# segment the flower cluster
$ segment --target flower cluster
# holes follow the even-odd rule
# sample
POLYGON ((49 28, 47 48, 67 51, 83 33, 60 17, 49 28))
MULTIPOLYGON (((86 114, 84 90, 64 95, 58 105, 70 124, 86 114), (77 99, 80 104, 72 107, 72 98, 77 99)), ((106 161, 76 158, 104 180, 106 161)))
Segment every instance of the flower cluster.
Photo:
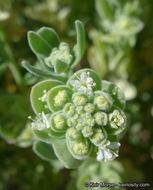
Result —
MULTIPOLYGON (((68 150, 75 160, 83 160, 89 157, 95 158, 99 161, 105 160, 103 161, 111 160, 118 156, 118 149, 120 145, 117 138, 120 133, 123 132, 126 126, 126 117, 123 111, 125 102, 123 93, 121 91, 116 85, 100 79, 96 72, 90 69, 82 69, 71 76, 66 85, 59 81, 55 80, 46 80, 38 83, 32 88, 31 97, 31 103, 34 111, 37 115, 36 120, 32 124, 33 131, 39 132, 40 134, 47 130, 47 134, 50 139, 55 139, 59 141, 64 139, 68 150)), ((40 140, 43 135, 39 135, 40 140)))
MULTIPOLYGON (((45 59, 46 64, 50 67, 53 67, 55 70, 55 72, 59 72, 61 71, 57 69, 59 68, 57 67, 60 61, 60 66, 62 62, 62 66, 64 66, 66 71, 66 68, 67 70, 71 62, 73 57, 72 56, 70 53, 70 49, 67 43, 61 42, 58 48, 57 47, 53 48, 51 54, 46 58, 45 59)), ((63 70, 62 71, 63 73, 63 70)))

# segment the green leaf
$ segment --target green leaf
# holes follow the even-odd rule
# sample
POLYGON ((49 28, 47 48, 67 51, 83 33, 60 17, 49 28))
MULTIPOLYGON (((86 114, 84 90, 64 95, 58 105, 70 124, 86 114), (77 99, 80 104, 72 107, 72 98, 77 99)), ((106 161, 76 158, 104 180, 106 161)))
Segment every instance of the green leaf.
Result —
POLYGON ((1 32, 3 33, 3 31, 1 31, 1 28, 0 30, 0 65, 2 66, 0 69, 0 73, 6 69, 6 67, 7 65, 10 70, 15 81, 23 91, 24 86, 21 71, 20 73, 20 68, 18 64, 16 62, 13 54, 9 46, 5 40, 5 35, 3 36, 1 36, 2 35, 1 32), (3 66, 1 64, 5 64, 3 66))
POLYGON ((126 101, 125 102, 125 98, 124 94, 120 88, 114 84, 114 83, 103 80, 102 81, 102 90, 105 92, 109 93, 113 99, 114 101, 114 103, 113 104, 118 107, 122 109, 124 109, 126 101))
POLYGON ((67 77, 61 74, 62 75, 58 74, 57 74, 51 71, 44 71, 37 68, 31 65, 25 61, 24 62, 23 60, 22 65, 26 70, 35 75, 38 77, 48 78, 61 80, 62 81, 66 81, 67 77))
POLYGON ((41 131, 33 128, 32 131, 35 137, 41 141, 43 141, 43 142, 52 144, 55 143, 62 141, 60 140, 64 138, 64 134, 62 133, 56 133, 53 131, 49 129, 45 129, 41 131))
POLYGON ((49 161, 56 159, 56 157, 53 150, 52 145, 48 144, 45 143, 40 141, 36 141, 33 145, 33 150, 40 158, 44 160, 49 161))
POLYGON ((43 57, 47 57, 49 56, 51 52, 51 48, 50 47, 42 37, 36 33, 32 31, 29 31, 28 34, 28 42, 32 51, 37 55, 37 54, 43 57))
POLYGON ((32 107, 35 113, 38 114, 43 112, 46 113, 50 112, 48 108, 44 106, 48 105, 47 104, 46 101, 42 102, 42 101, 38 99, 41 98, 44 94, 44 90, 46 90, 46 93, 52 88, 58 85, 61 85, 62 83, 62 82, 55 80, 46 80, 42 81, 33 86, 31 92, 30 98, 32 107))
POLYGON ((42 38, 45 42, 46 40, 46 42, 50 47, 51 49, 55 47, 58 47, 60 42, 59 38, 57 34, 54 29, 47 27, 43 27, 41 28, 37 31, 37 35, 38 33, 42 38))
POLYGON ((58 158, 63 164, 66 168, 75 168, 79 167, 82 162, 78 160, 77 160, 74 158, 73 157, 69 151, 68 151, 65 140, 61 140, 61 142, 54 144, 53 147, 55 153, 58 158))
POLYGON ((52 160, 50 164, 51 164, 53 168, 52 172, 56 174, 60 172, 60 170, 64 169, 64 167, 62 163, 57 159, 56 160, 52 160))
POLYGON ((84 27, 81 21, 78 20, 76 21, 75 22, 77 37, 77 43, 74 47, 73 52, 75 57, 74 62, 73 60, 71 67, 72 65, 72 68, 78 64, 82 58, 84 54, 85 48, 85 34, 84 27))
POLYGON ((54 65, 55 71, 56 73, 60 73, 65 72, 68 68, 69 67, 68 64, 60 60, 56 60, 55 64, 54 65))

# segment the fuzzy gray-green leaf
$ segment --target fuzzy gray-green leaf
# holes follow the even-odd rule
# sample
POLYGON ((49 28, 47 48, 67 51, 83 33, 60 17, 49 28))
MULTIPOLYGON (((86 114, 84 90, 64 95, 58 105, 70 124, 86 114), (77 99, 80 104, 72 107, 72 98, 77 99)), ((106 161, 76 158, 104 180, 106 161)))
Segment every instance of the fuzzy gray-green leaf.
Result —
POLYGON ((32 31, 28 32, 28 40, 30 47, 35 54, 38 55, 36 54, 43 56, 41 57, 45 57, 49 56, 50 52, 51 54, 51 49, 44 39, 39 35, 36 33, 32 31))
POLYGON ((40 158, 44 160, 49 161, 56 159, 56 157, 53 150, 52 145, 39 141, 36 141, 33 145, 33 150, 40 158))
POLYGON ((46 42, 50 47, 51 49, 55 47, 59 47, 58 46, 60 42, 59 38, 57 34, 54 29, 47 27, 43 27, 39 29, 37 33, 38 34, 42 37, 45 42, 46 40, 46 42))
POLYGON ((56 155, 66 168, 77 168, 82 162, 78 160, 75 159, 68 150, 68 148, 67 148, 65 140, 61 140, 61 142, 59 143, 54 144, 53 147, 54 151, 56 155))
POLYGON ((73 50, 74 56, 75 54, 75 58, 73 62, 72 63, 72 67, 73 67, 78 64, 81 59, 83 56, 85 49, 85 34, 84 27, 81 21, 77 20, 75 23, 77 35, 77 43, 73 50))

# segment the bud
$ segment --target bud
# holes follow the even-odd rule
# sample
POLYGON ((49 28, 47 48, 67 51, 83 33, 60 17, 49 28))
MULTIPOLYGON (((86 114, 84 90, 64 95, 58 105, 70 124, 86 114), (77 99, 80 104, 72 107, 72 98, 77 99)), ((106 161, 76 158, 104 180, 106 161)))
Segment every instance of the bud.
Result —
POLYGON ((62 106, 67 100, 67 92, 64 90, 60 91, 59 91, 57 95, 56 95, 54 99, 55 101, 55 105, 58 106, 62 106))

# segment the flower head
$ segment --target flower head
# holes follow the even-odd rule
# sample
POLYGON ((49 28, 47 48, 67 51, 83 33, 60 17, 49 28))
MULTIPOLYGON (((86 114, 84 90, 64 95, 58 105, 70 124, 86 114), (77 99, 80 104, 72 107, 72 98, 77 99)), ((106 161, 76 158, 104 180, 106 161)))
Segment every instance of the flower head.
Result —
MULTIPOLYGON (((125 129, 126 118, 122 110, 123 108, 122 104, 124 99, 120 100, 121 95, 119 94, 120 92, 117 86, 107 84, 107 86, 102 85, 102 81, 96 73, 90 69, 86 69, 79 71, 75 74, 68 80, 66 85, 60 84, 54 85, 56 81, 50 81, 50 88, 46 93, 45 89, 48 81, 44 82, 44 89, 41 81, 41 91, 38 103, 40 104, 42 110, 41 119, 37 119, 32 125, 39 130, 41 125, 41 130, 49 129, 49 133, 51 137, 59 140, 64 137, 66 144, 68 150, 74 159, 80 160, 84 160, 90 156, 94 156, 98 161, 105 161, 113 159, 118 156, 118 149, 120 144, 118 142, 116 136, 125 129), (43 112, 45 105, 50 109, 45 111, 47 112, 46 116, 43 112), (112 92, 108 91, 113 88, 112 92), (114 94, 114 89, 116 90, 114 94)), ((31 101, 33 104, 33 108, 35 105, 35 98, 31 101)), ((39 88, 38 83, 35 88, 39 88)), ((32 97, 36 97, 34 93, 32 97)), ((36 89, 34 92, 38 92, 36 89)))

